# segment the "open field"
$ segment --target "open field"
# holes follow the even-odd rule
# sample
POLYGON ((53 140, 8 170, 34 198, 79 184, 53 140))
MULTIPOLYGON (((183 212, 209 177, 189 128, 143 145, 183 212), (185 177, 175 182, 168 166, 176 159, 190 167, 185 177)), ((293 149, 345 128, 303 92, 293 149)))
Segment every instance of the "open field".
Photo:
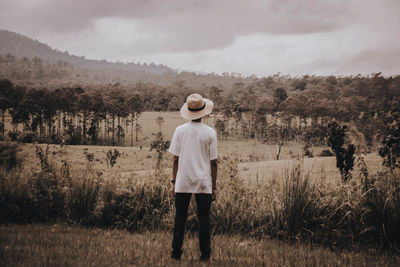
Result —
POLYGON ((88 229, 64 225, 28 225, 24 226, 14 225, 9 226, 5 225, 0 225, 0 265, 5 266, 398 266, 400 262, 398 256, 391 254, 382 254, 374 250, 364 251, 340 251, 334 252, 329 249, 297 243, 291 244, 266 238, 262 240, 256 240, 235 235, 231 236, 221 235, 214 236, 212 244, 213 254, 211 264, 205 264, 198 261, 199 256, 197 236, 190 235, 185 239, 183 259, 178 262, 170 259, 170 245, 172 237, 170 233, 160 232, 131 233, 126 231, 114 230, 88 229))
MULTIPOLYGON (((87 155, 92 154, 94 158, 92 164, 94 169, 105 174, 112 172, 112 176, 116 176, 122 178, 134 178, 145 173, 150 173, 154 170, 156 163, 155 156, 155 152, 151 152, 148 147, 120 147, 98 146, 65 146, 61 148, 59 145, 49 145, 50 159, 54 162, 58 164, 65 160, 75 169, 82 169, 86 168, 88 164, 87 155), (107 164, 107 160, 106 153, 111 149, 117 149, 122 155, 117 159, 116 164, 112 170, 107 164)), ((289 145, 283 146, 281 160, 273 160, 274 145, 260 144, 254 149, 254 142, 247 140, 242 141, 220 141, 218 145, 220 160, 227 156, 237 158, 238 162, 239 177, 246 181, 263 180, 268 180, 282 175, 283 171, 291 166, 296 159, 295 155, 299 155, 299 149, 300 145, 289 145), (259 158, 248 157, 253 153, 259 158)), ((303 158, 303 170, 313 178, 328 180, 339 179, 340 174, 336 166, 336 162, 335 157, 314 157, 314 158, 303 158)), ((21 147, 20 153, 24 159, 24 165, 34 169, 39 169, 39 162, 35 155, 35 147, 31 144, 26 144, 21 147)), ((382 168, 382 159, 379 155, 372 153, 363 156, 369 171, 375 173, 382 168)), ((165 153, 164 168, 169 172, 170 164, 172 158, 170 154, 165 153)), ((360 171, 356 165, 353 171, 355 175, 360 171)), ((316 147, 315 150, 321 150, 326 148, 316 147)), ((47 145, 39 145, 45 149, 47 145)))
MULTIPOLYGON (((395 266, 399 263, 396 255, 400 235, 398 229, 399 199, 398 174, 391 174, 382 168, 382 159, 375 153, 362 155, 369 174, 361 174, 356 162, 353 172, 354 178, 349 182, 343 182, 336 167, 335 157, 324 157, 302 158, 303 145, 289 142, 283 144, 279 160, 275 160, 276 146, 252 140, 228 140, 218 141, 219 158, 218 197, 212 206, 211 217, 214 240, 213 266, 247 265, 252 266, 291 266, 295 265, 316 266, 363 266, 370 265, 395 266), (277 240, 292 240, 296 244, 277 240), (324 248, 329 246, 333 251, 324 248)), ((0 224, 0 260, 7 265, 85 265, 107 266, 112 265, 163 266, 176 265, 169 257, 174 208, 170 192, 171 154, 165 153, 160 169, 156 168, 157 153, 149 150, 149 143, 160 128, 155 121, 159 113, 143 114, 148 120, 143 122, 142 135, 148 137, 131 147, 53 145, 39 144, 21 144, 19 154, 23 159, 23 169, 1 173, 1 221, 11 225, 0 224), (115 149, 121 153, 112 169, 109 165, 106 153, 115 149), (47 158, 40 160, 34 151, 39 148, 43 152, 48 148, 47 158), (23 226, 12 225, 16 223, 30 223, 23 226), (80 229, 77 225, 88 226, 80 229)), ((181 266, 201 265, 198 261, 197 238, 189 233, 181 266)), ((169 141, 176 126, 181 123, 178 113, 165 113, 165 123, 160 127, 169 141)), ((187 228, 190 233, 196 232, 197 222, 193 205, 190 207, 187 228)), ((318 155, 328 147, 310 147, 313 155, 318 155)))

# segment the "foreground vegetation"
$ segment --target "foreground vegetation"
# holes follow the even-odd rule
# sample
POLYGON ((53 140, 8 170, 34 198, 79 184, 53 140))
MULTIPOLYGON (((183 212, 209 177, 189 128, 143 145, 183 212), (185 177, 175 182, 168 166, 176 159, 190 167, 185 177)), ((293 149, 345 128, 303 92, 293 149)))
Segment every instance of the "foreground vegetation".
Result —
MULTIPOLYGON (((0 266, 125 266, 129 265, 140 266, 202 266, 206 265, 199 262, 198 241, 196 236, 190 235, 185 239, 184 247, 185 251, 181 261, 177 262, 170 259, 170 253, 171 233, 163 232, 155 232, 133 233, 122 230, 105 230, 55 224, 56 225, 0 225, 0 266)), ((395 266, 399 264, 399 260, 396 256, 371 250, 363 251, 356 250, 334 252, 328 249, 296 243, 290 244, 266 238, 260 240, 239 236, 215 235, 212 242, 213 256, 210 266, 395 266)))
MULTIPOLYGON (((211 217, 214 234, 237 234, 262 238, 269 236, 285 240, 295 240, 317 243, 332 247, 351 247, 360 244, 370 247, 398 249, 400 238, 400 175, 392 171, 369 173, 363 158, 359 157, 357 161, 359 174, 349 182, 344 182, 339 178, 327 181, 324 176, 312 177, 304 171, 302 160, 289 164, 284 171, 266 180, 255 180, 246 182, 240 177, 239 158, 234 155, 225 155, 220 158, 220 167, 218 183, 219 193, 218 199, 212 206, 211 217)), ((77 168, 66 158, 57 163, 51 153, 43 147, 36 146, 36 155, 40 167, 37 171, 32 168, 24 168, 0 171, 0 223, 36 223, 63 222, 95 227, 124 229, 134 232, 171 230, 173 219, 173 200, 169 193, 169 174, 163 162, 152 172, 143 172, 122 180, 113 170, 103 173, 93 168, 93 163, 88 156, 85 169, 77 168)), ((191 204, 188 222, 188 230, 194 233, 197 229, 194 208, 191 204)), ((159 155, 153 155, 156 160, 159 155)))

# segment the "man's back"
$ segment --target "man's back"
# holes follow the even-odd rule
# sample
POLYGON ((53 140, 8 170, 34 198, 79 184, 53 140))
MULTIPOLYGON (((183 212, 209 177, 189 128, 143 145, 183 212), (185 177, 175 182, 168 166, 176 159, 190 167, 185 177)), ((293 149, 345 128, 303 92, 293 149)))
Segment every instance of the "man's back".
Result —
POLYGON ((217 139, 215 130, 201 122, 195 122, 191 121, 176 128, 169 151, 173 154, 179 157, 179 167, 176 179, 175 192, 186 193, 211 193, 212 191, 210 165, 210 161, 217 158, 217 139))

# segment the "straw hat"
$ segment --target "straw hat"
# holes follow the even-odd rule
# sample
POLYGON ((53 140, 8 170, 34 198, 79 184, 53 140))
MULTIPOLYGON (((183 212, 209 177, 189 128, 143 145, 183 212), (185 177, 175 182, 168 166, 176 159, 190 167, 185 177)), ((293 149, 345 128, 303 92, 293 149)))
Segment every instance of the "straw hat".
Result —
POLYGON ((180 114, 184 119, 189 120, 193 120, 201 118, 211 113, 213 108, 214 104, 211 100, 204 98, 199 94, 192 94, 187 97, 186 103, 181 107, 180 114))

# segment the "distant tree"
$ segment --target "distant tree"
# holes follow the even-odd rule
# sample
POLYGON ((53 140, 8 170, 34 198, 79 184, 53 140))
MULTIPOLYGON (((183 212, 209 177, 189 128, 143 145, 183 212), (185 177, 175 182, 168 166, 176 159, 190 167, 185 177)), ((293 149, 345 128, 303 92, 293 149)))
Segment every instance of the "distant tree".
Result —
POLYGON ((158 124, 159 128, 159 133, 163 132, 162 131, 162 125, 164 122, 164 118, 162 116, 158 116, 156 119, 156 123, 158 124))
POLYGON ((224 121, 223 121, 219 119, 218 118, 215 124, 215 127, 219 136, 221 137, 225 131, 226 126, 225 125, 224 121))
POLYGON ((158 132, 155 139, 150 144, 150 151, 155 150, 157 153, 157 161, 156 170, 159 171, 161 170, 161 164, 163 157, 164 153, 166 152, 170 145, 170 141, 164 139, 163 135, 160 130, 159 134, 158 132))
POLYGON ((278 99, 279 102, 281 102, 285 101, 288 97, 287 93, 286 93, 285 89, 284 89, 280 87, 274 90, 273 95, 276 99, 278 99))
POLYGON ((44 93, 42 101, 43 105, 42 109, 43 111, 43 118, 46 123, 47 121, 48 129, 48 138, 52 138, 52 127, 55 114, 56 116, 57 108, 57 103, 56 99, 55 94, 53 91, 49 91, 45 90, 44 93))
MULTIPOLYGON (((134 122, 135 124, 135 121, 138 126, 137 120, 138 116, 139 116, 143 109, 143 104, 142 99, 139 94, 134 94, 130 96, 127 102, 127 107, 128 111, 131 116, 131 146, 133 146, 133 142, 134 122)), ((137 133, 139 129, 137 129, 136 134, 136 142, 137 140, 137 133)))
POLYGON ((336 164, 337 168, 339 168, 343 181, 347 181, 347 180, 351 179, 351 174, 350 172, 353 168, 354 164, 354 160, 355 146, 352 144, 345 144, 345 141, 347 126, 343 125, 343 126, 339 125, 336 121, 334 121, 328 124, 329 131, 328 144, 336 155, 336 164))
MULTIPOLYGON (((125 102, 126 102, 126 92, 119 87, 118 85, 114 85, 114 87, 109 93, 107 98, 108 100, 108 110, 111 116, 112 122, 112 142, 113 146, 115 143, 115 120, 117 117, 118 125, 118 129, 121 125, 121 117, 125 118, 128 114, 128 107, 125 102)), ((118 144, 121 144, 121 139, 120 141, 121 136, 119 135, 117 136, 118 140, 118 144)))
POLYGON ((12 104, 9 97, 11 94, 13 90, 13 85, 10 81, 5 79, 6 80, 0 80, 0 108, 2 113, 1 116, 1 122, 0 129, 3 136, 5 132, 5 113, 10 107, 11 109, 12 104))
POLYGON ((400 111, 396 110, 390 114, 390 118, 391 122, 390 122, 388 131, 387 135, 383 139, 381 148, 379 150, 379 155, 384 159, 382 164, 392 169, 396 168, 400 168, 400 111))
POLYGON ((83 142, 86 143, 87 139, 87 123, 92 104, 91 102, 92 98, 88 93, 84 92, 78 94, 78 98, 76 104, 78 112, 82 114, 82 132, 83 142))
POLYGON ((304 91, 306 88, 307 84, 305 80, 303 79, 295 79, 292 83, 292 85, 296 91, 297 90, 304 91))
POLYGON ((214 107, 215 110, 218 111, 219 111, 220 106, 219 108, 220 103, 221 105, 222 97, 222 90, 215 86, 211 86, 209 90, 208 91, 208 96, 216 105, 214 107))

